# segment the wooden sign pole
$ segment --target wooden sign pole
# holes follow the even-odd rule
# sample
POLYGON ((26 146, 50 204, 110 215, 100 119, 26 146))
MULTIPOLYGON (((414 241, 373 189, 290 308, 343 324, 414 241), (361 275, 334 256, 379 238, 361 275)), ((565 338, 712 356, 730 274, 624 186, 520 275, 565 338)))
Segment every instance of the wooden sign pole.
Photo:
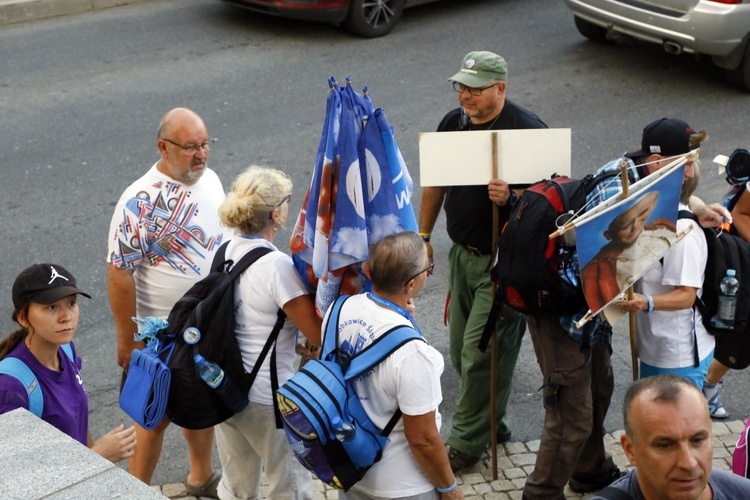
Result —
MULTIPOLYGON (((629 314, 629 326, 632 368, 633 381, 638 380, 639 376, 638 357, 638 353, 636 335, 635 313, 631 312, 629 314)), ((621 164, 621 172, 623 199, 627 198, 629 195, 629 180, 627 162, 623 161, 621 164)), ((632 285, 627 290, 627 296, 628 300, 633 300, 633 289, 632 285)))
MULTIPOLYGON (((491 457, 492 481, 497 480, 498 476, 497 458, 496 411, 496 389, 497 383, 496 379, 497 371, 497 322, 492 326, 491 349, 491 369, 490 392, 490 415, 491 457)), ((498 141, 497 132, 493 132, 492 137, 492 179, 498 178, 498 141)), ((493 248, 499 236, 499 207, 493 203, 492 237, 491 248, 493 248)), ((495 297, 497 293, 497 285, 493 280, 492 287, 492 299, 494 304, 495 297)))

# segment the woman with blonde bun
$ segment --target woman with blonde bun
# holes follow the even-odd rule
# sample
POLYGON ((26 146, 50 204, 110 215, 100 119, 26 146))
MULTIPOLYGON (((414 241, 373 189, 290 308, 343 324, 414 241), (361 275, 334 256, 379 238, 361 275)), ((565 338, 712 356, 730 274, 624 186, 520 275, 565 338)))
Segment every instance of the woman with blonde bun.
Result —
POLYGON ((247 372, 251 371, 277 319, 277 311, 281 308, 287 317, 276 342, 275 353, 266 357, 249 393, 249 406, 215 428, 219 455, 223 468, 223 476, 218 488, 220 499, 246 499, 259 497, 261 471, 265 472, 269 486, 266 496, 276 499, 312 499, 312 478, 290 451, 283 429, 278 428, 274 406, 273 387, 282 385, 293 375, 298 329, 313 345, 320 345, 321 319, 315 314, 313 298, 297 274, 291 258, 272 245, 277 232, 286 226, 293 184, 287 175, 275 169, 253 166, 237 177, 219 211, 222 223, 235 230, 235 237, 227 244, 226 257, 236 262, 249 251, 259 247, 268 247, 273 251, 261 257, 239 277, 235 284, 235 333, 247 372))

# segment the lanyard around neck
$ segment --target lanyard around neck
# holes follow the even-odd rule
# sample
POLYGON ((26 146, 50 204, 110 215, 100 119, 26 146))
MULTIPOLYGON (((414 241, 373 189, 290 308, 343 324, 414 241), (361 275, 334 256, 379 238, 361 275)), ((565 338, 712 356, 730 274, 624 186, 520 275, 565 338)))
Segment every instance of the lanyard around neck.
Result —
POLYGON ((421 335, 421 331, 414 320, 413 316, 405 309, 389 300, 379 296, 373 292, 370 292, 366 295, 377 304, 390 309, 396 312, 401 315, 409 321, 412 325, 421 335))

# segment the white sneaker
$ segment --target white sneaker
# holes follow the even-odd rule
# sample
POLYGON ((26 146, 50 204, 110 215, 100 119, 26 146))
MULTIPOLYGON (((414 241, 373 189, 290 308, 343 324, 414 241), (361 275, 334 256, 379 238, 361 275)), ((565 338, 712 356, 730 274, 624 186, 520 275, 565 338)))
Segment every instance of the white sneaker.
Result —
POLYGON ((723 386, 723 381, 721 381, 717 384, 711 384, 704 380, 703 393, 707 400, 711 418, 721 419, 725 419, 729 417, 729 414, 724 407, 723 401, 720 394, 720 391, 723 386))

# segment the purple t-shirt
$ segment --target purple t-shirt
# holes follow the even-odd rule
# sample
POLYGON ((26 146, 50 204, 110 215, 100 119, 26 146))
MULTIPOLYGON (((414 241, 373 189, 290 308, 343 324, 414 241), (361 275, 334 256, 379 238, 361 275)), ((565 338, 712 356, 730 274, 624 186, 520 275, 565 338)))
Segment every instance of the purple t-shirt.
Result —
MULTIPOLYGON (((20 359, 30 368, 37 378, 44 400, 42 419, 83 444, 87 446, 88 426, 88 400, 79 371, 82 365, 82 359, 75 355, 76 350, 73 346, 74 364, 60 347, 57 352, 61 362, 61 372, 56 372, 42 365, 27 348, 24 341, 7 355, 20 359)), ((29 399, 23 384, 10 375, 0 375, 0 415, 18 408, 29 409, 29 399)))

